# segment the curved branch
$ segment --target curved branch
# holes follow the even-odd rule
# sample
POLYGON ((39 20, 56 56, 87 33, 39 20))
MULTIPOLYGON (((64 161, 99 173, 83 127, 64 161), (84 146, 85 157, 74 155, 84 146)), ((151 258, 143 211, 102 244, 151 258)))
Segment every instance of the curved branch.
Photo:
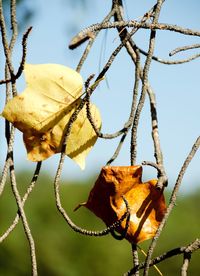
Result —
POLYGON ((173 50, 169 53, 169 56, 172 56, 182 51, 186 51, 187 50, 200 48, 200 44, 192 44, 194 45, 190 45, 179 47, 173 50))
MULTIPOLYGON (((151 105, 151 110, 152 126, 156 124, 156 130, 152 129, 152 133, 153 135, 152 137, 154 141, 154 154, 157 159, 155 160, 158 162, 162 161, 162 154, 161 147, 159 139, 159 136, 153 134, 157 133, 158 135, 158 128, 157 117, 155 116, 155 112, 156 110, 154 93, 148 82, 147 89, 151 105), (153 103, 152 101, 153 97, 154 99, 153 103)), ((137 60, 136 50, 138 51, 136 46, 134 42, 131 38, 131 35, 135 33, 138 29, 133 29, 129 34, 126 28, 118 28, 118 32, 119 32, 122 43, 124 43, 125 47, 133 62, 136 64, 137 60)), ((117 12, 116 13, 115 19, 118 21, 123 21, 123 15, 122 17, 123 9, 122 0, 113 0, 113 5, 117 5, 116 8, 117 12)), ((131 154, 132 163, 133 165, 136 159, 136 141, 136 135, 136 131, 132 137, 133 139, 131 143, 131 148, 132 153, 131 154)), ((144 15, 140 22, 144 23, 149 17, 149 16, 153 17, 155 13, 156 5, 154 5, 148 13, 144 15)), ((160 175, 159 178, 159 182, 158 180, 159 187, 162 187, 165 182, 166 184, 167 178, 166 173, 165 173, 163 164, 161 164, 163 168, 164 177, 163 179, 160 175)), ((143 79, 143 69, 141 66, 140 71, 140 77, 142 81, 143 79)), ((161 2, 164 3, 164 1, 161 2)))
POLYGON ((180 186, 182 182, 183 177, 189 165, 200 146, 200 136, 199 136, 192 147, 192 148, 185 161, 180 171, 175 184, 170 200, 168 207, 162 221, 161 222, 157 230, 156 234, 153 239, 149 248, 146 260, 145 261, 145 265, 150 263, 152 255, 158 239, 167 220, 175 204, 178 191, 180 186))
POLYGON ((125 203, 126 207, 126 212, 127 214, 125 227, 122 233, 121 234, 121 235, 116 234, 114 230, 116 229, 114 228, 110 230, 112 231, 110 231, 112 236, 116 239, 119 240, 121 240, 125 238, 130 224, 130 208, 128 202, 125 197, 126 196, 122 196, 123 199, 125 203))
MULTIPOLYGON (((175 60, 173 61, 162 59, 156 56, 152 56, 152 60, 156 61, 162 64, 169 65, 176 65, 186 63, 196 59, 200 57, 200 53, 193 55, 185 59, 179 60, 175 60)), ((146 56, 147 56, 147 52, 146 52, 137 46, 135 46, 139 49, 140 53, 146 56)))
POLYGON ((185 252, 184 251, 183 258, 183 264, 181 268, 181 276, 187 276, 187 272, 189 265, 189 264, 191 257, 191 253, 185 252))
POLYGON ((74 222, 70 219, 62 205, 60 197, 59 183, 58 181, 54 181, 54 188, 56 201, 56 205, 58 210, 61 214, 69 226, 76 232, 83 235, 90 236, 100 237, 106 235, 110 233, 112 233, 113 230, 120 226, 121 222, 125 219, 127 219, 127 221, 126 225, 128 225, 127 228, 129 225, 130 211, 127 200, 123 197, 124 201, 126 205, 127 210, 126 211, 121 218, 105 229, 100 231, 96 231, 88 230, 82 228, 73 223, 74 222))
MULTIPOLYGON (((86 59, 93 44, 93 43, 99 32, 100 31, 98 31, 94 33, 92 38, 90 38, 88 44, 85 49, 83 54, 76 68, 76 71, 79 72, 80 72, 81 68, 82 68, 83 64, 86 59)), ((109 13, 104 19, 102 22, 103 23, 109 21, 110 19, 113 15, 115 11, 113 8, 109 13)), ((74 45, 76 46, 75 48, 79 46, 79 44, 74 45)), ((74 49, 73 47, 69 49, 74 49)))
POLYGON ((29 243, 30 252, 32 269, 32 274, 33 276, 37 276, 38 275, 37 270, 37 265, 35 248, 35 244, 29 225, 26 216, 23 206, 22 200, 19 193, 17 186, 15 175, 14 166, 13 160, 11 160, 10 171, 11 181, 11 185, 14 196, 15 197, 18 208, 19 213, 21 218, 23 227, 28 241, 29 243))
MULTIPOLYGON (((3 47, 4 52, 6 60, 6 65, 8 66, 11 77, 14 76, 14 70, 11 59, 11 55, 12 47, 10 50, 10 46, 13 47, 13 42, 15 39, 15 34, 12 36, 13 38, 12 44, 10 45, 8 44, 6 31, 5 18, 4 20, 3 7, 1 2, 0 4, 0 22, 1 36, 3 47)), ((13 14, 13 11, 12 12, 13 14)), ((15 30, 16 32, 16 29, 15 30)))
POLYGON ((180 26, 171 24, 159 23, 155 23, 139 22, 132 20, 130 21, 121 21, 100 23, 94 24, 86 28, 81 31, 74 37, 72 39, 69 45, 69 49, 75 48, 90 38, 93 37, 93 33, 100 30, 105 29, 115 28, 122 27, 131 27, 144 29, 153 30, 167 31, 171 31, 179 33, 186 35, 195 36, 200 36, 200 31, 193 30, 188 28, 184 28, 180 26))
MULTIPOLYGON (((156 34, 155 30, 152 30, 150 36, 149 44, 149 48, 142 75, 142 82, 143 82, 141 94, 135 115, 131 134, 131 148, 133 161, 135 162, 136 158, 137 150, 136 152, 137 138, 137 131, 141 112, 143 108, 145 100, 145 98, 148 86, 148 76, 151 62, 155 45, 155 40, 156 34)), ((155 9, 155 16, 154 14, 153 24, 157 23, 161 7, 163 1, 158 1, 156 6, 155 9)), ((157 149, 155 152, 157 153, 157 149)), ((156 155, 159 156, 159 155, 160 154, 156 155)))
MULTIPOLYGON (((161 255, 154 258, 150 263, 150 267, 155 265, 165 260, 174 256, 180 255, 181 254, 190 253, 190 254, 200 249, 200 240, 198 239, 195 240, 195 241, 190 244, 186 246, 175 248, 168 251, 161 255)), ((133 275, 138 270, 140 270, 144 268, 145 266, 145 262, 141 263, 137 266, 126 273, 125 272, 124 276, 133 275)))
MULTIPOLYGON (((41 167, 42 162, 38 162, 36 166, 36 168, 30 184, 30 185, 27 190, 22 199, 22 205, 23 207, 26 201, 33 189, 37 181, 41 167)), ((9 227, 4 233, 4 234, 0 236, 0 243, 4 241, 15 228, 19 222, 20 216, 18 212, 17 214, 13 221, 9 227)))
POLYGON ((10 3, 10 13, 11 25, 12 35, 9 47, 10 51, 12 52, 13 49, 17 38, 18 32, 18 27, 16 13, 16 0, 11 0, 10 3))
POLYGON ((14 140, 15 129, 13 125, 11 128, 11 129, 8 141, 7 151, 6 158, 4 165, 4 166, 0 180, 0 197, 4 189, 8 173, 9 172, 10 162, 12 156, 14 140))
POLYGON ((21 76, 22 72, 23 72, 26 59, 27 47, 27 40, 30 33, 32 29, 32 27, 29 27, 25 33, 24 34, 22 40, 22 56, 21 60, 17 73, 13 75, 12 76, 11 78, 4 80, 0 80, 0 85, 5 84, 11 82, 15 82, 17 78, 18 79, 21 76))

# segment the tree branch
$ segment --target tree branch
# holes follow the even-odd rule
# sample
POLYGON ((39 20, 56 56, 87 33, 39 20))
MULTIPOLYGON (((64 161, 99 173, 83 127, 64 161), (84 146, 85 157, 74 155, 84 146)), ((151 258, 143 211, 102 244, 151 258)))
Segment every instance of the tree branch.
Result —
POLYGON ((145 263, 145 265, 150 263, 152 255, 158 239, 167 220, 175 204, 178 191, 182 182, 183 177, 189 165, 200 146, 200 137, 198 137, 193 146, 185 161, 184 162, 182 167, 177 178, 172 194, 170 198, 169 204, 165 214, 157 230, 156 234, 153 239, 149 248, 147 256, 145 263))
MULTIPOLYGON (((167 259, 181 254, 190 253, 190 254, 195 251, 200 249, 200 240, 198 239, 195 240, 195 241, 190 244, 186 246, 175 248, 168 251, 161 255, 156 257, 152 260, 150 262, 150 267, 155 265, 167 259)), ((137 266, 126 273, 125 272, 124 276, 133 275, 138 270, 140 270, 144 268, 145 266, 145 262, 141 263, 137 266)))
POLYGON ((129 21, 125 21, 111 22, 100 23, 94 24, 84 29, 80 32, 73 38, 72 39, 69 45, 70 50, 75 48, 90 38, 93 37, 93 33, 100 30, 105 29, 115 28, 122 27, 131 27, 145 29, 152 30, 156 30, 165 31, 163 30, 171 31, 186 35, 193 36, 200 36, 200 31, 193 30, 188 28, 184 28, 180 26, 171 24, 159 23, 155 23, 139 22, 133 20, 129 21))

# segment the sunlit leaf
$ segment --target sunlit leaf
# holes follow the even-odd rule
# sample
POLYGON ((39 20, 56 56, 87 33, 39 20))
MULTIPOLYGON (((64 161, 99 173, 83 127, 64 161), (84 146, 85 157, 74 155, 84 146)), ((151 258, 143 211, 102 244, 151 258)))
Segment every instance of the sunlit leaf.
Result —
MULTIPOLYGON (((90 193, 88 200, 84 205, 93 212, 105 222, 108 227, 111 224, 122 217, 126 210, 125 204, 122 198, 123 195, 128 202, 130 209, 131 216, 130 217, 130 224, 127 232, 126 239, 132 243, 136 244, 154 236, 159 225, 164 215, 166 208, 163 192, 156 189, 156 180, 151 180, 143 184, 141 179, 142 175, 142 166, 123 166, 119 167, 105 166, 102 170, 93 188, 90 193)), ((123 221, 117 231, 121 234, 125 228, 126 221, 123 221)))
MULTIPOLYGON (((61 65, 53 64, 43 64, 39 65, 25 65, 25 77, 27 86, 23 93, 9 101, 5 107, 2 114, 7 120, 13 123, 15 127, 22 131, 25 144, 28 154, 28 159, 32 161, 39 161, 44 160, 52 155, 61 151, 63 141, 66 127, 72 114, 81 101, 80 97, 83 89, 83 81, 81 75, 69 68, 61 65)), ((82 169, 85 165, 85 158, 88 153, 96 141, 97 137, 87 117, 85 107, 79 114, 77 119, 73 125, 68 141, 65 153, 80 165, 82 169)), ((101 124, 100 114, 95 106, 91 104, 91 111, 98 127, 100 128, 101 124)))

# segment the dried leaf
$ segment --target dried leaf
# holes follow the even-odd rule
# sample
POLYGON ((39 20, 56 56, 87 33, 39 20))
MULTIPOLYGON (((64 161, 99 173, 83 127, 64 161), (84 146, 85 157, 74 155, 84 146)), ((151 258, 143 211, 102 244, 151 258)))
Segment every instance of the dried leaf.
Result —
MULTIPOLYGON (((166 208, 164 196, 162 191, 157 190, 155 186, 157 182, 156 180, 151 180, 145 183, 142 183, 142 166, 122 166, 118 167, 106 166, 102 170, 93 188, 90 193, 88 200, 85 206, 93 212, 105 222, 107 226, 111 225, 112 223, 121 218, 121 216, 125 213, 126 209, 122 196, 126 198, 130 207, 130 224, 127 232, 126 239, 130 242, 135 244, 151 238, 155 235, 157 229, 164 215, 166 208)), ((125 226, 126 222, 123 221, 120 227, 116 229, 121 234, 125 226)))
MULTIPOLYGON (((55 64, 25 65, 25 77, 27 86, 23 93, 9 101, 5 107, 2 114, 7 120, 13 123, 15 127, 22 131, 25 144, 28 154, 28 159, 32 161, 40 161, 44 160, 52 155, 61 151, 65 128, 72 114, 79 103, 83 85, 82 77, 76 71, 64 66, 55 64)), ((73 125, 70 133, 66 150, 66 154, 76 162, 84 169, 85 164, 85 158, 88 153, 96 141, 97 137, 87 117, 85 108, 79 114, 77 119, 73 125)), ((100 129, 101 123, 100 114, 95 106, 91 105, 92 114, 96 122, 96 124, 100 129)))

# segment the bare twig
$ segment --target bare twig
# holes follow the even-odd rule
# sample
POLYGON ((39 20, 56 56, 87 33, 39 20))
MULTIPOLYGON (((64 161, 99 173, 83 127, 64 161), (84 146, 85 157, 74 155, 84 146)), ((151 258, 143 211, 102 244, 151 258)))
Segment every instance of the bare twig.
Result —
POLYGON ((186 35, 195 36, 200 36, 200 31, 193 30, 188 28, 184 28, 180 26, 171 24, 157 23, 150 23, 144 22, 146 23, 138 22, 133 20, 131 21, 126 21, 110 22, 100 23, 94 24, 86 28, 77 34, 71 41, 69 45, 71 49, 76 47, 87 40, 91 37, 92 37, 94 32, 104 29, 116 28, 121 27, 131 27, 144 29, 165 31, 163 30, 171 31, 186 35))
POLYGON ((169 203, 169 204, 163 219, 160 224, 157 230, 156 234, 153 239, 150 246, 148 251, 147 256, 145 263, 145 266, 149 266, 150 265, 146 265, 150 263, 152 255, 158 239, 167 220, 175 204, 178 191, 180 186, 182 182, 182 180, 187 168, 197 151, 200 146, 200 137, 198 137, 192 148, 185 161, 180 171, 175 184, 169 203))
POLYGON ((32 25, 31 28, 30 26, 24 34, 22 40, 22 56, 20 64, 17 72, 15 76, 16 79, 20 77, 24 69, 25 61, 26 61, 27 47, 27 40, 30 33, 32 29, 32 25))
POLYGON ((16 37, 16 28, 14 26, 15 17, 13 9, 13 7, 12 6, 12 11, 13 17, 12 24, 15 31, 14 35, 12 36, 12 40, 11 49, 10 47, 7 40, 6 28, 5 21, 4 17, 3 10, 2 0, 0 0, 0 24, 2 40, 3 48, 6 60, 6 65, 8 66, 11 77, 14 76, 14 69, 12 65, 11 57, 11 53, 14 41, 15 41, 16 37))
MULTIPOLYGON (((195 252, 195 251, 200 249, 200 240, 198 239, 195 240, 195 241, 190 244, 186 246, 175 248, 170 250, 159 256, 154 258, 150 263, 150 267, 155 265, 169 258, 182 254, 195 252)), ((140 270, 144 268, 145 266, 145 262, 141 263, 137 266, 126 273, 125 272, 124 276, 133 275, 138 269, 140 270)))
POLYGON ((125 197, 126 196, 122 196, 123 199, 125 203, 126 207, 127 215, 126 220, 126 224, 124 229, 122 233, 121 234, 121 235, 116 234, 115 232, 115 228, 110 231, 112 235, 115 239, 120 240, 124 239, 126 237, 127 233, 130 223, 130 208, 128 202, 125 197))
POLYGON ((23 72, 26 59, 27 45, 27 40, 30 33, 32 29, 32 27, 29 27, 25 33, 24 34, 22 40, 22 56, 21 60, 17 73, 15 75, 8 79, 2 80, 0 80, 0 85, 3 84, 15 81, 17 79, 21 76, 22 72, 23 72))
POLYGON ((189 266, 190 258, 191 260, 191 255, 190 251, 188 254, 188 252, 184 252, 183 257, 183 264, 181 268, 181 276, 187 276, 187 271, 189 266))
MULTIPOLYGON (((136 55, 137 59, 136 57, 135 70, 135 83, 133 91, 132 108, 132 122, 134 122, 136 113, 137 111, 137 100, 139 87, 140 75, 140 55, 138 50, 136 49, 135 51, 136 55)), ((134 138, 133 131, 131 137, 130 155, 131 165, 135 165, 136 159, 136 158, 134 149, 136 149, 132 146, 134 142, 136 143, 136 141, 133 141, 134 138)))
MULTIPOLYGON (((71 116, 69 121, 66 127, 62 146, 60 159, 59 163, 55 177, 54 182, 55 192, 56 200, 56 204, 58 208, 58 209, 62 214, 62 209, 64 210, 60 204, 61 204, 60 200, 59 199, 59 183, 61 176, 63 166, 65 158, 65 152, 67 145, 67 141, 70 134, 73 123, 76 121, 78 115, 85 105, 87 100, 88 95, 90 96, 96 88, 99 83, 97 80, 94 85, 87 89, 87 81, 86 84, 86 95, 81 101, 79 105, 76 109, 71 116)), ((90 77, 88 80, 89 83, 90 79, 90 77)))
MULTIPOLYGON (((3 13, 3 7, 2 0, 0 0, 0 27, 1 31, 2 41, 4 52, 6 58, 5 73, 5 79, 7 79, 11 76, 12 76, 14 72, 11 59, 11 56, 15 41, 16 41, 17 31, 16 15, 15 4, 16 6, 15 0, 12 0, 10 5, 11 21, 11 26, 13 31, 10 44, 8 44, 4 14, 3 13)), ((4 166, 4 167, 1 178, 0 187, 0 194, 1 194, 4 188, 7 176, 8 170, 12 156, 13 147, 14 139, 14 128, 12 127, 10 131, 10 125, 8 121, 5 121, 5 134, 7 142, 8 147, 6 160, 4 166)), ((8 101, 11 92, 9 83, 6 83, 6 102, 8 101)), ((16 87, 14 82, 12 85, 12 89, 13 95, 16 94, 16 87)))
MULTIPOLYGON (((119 28, 118 29, 120 36, 120 37, 126 48, 128 53, 135 64, 136 64, 137 59, 136 58, 136 52, 137 48, 135 44, 130 37, 132 32, 133 33, 135 33, 138 29, 133 29, 130 34, 124 27, 123 29, 119 28), (129 38, 128 42, 127 38, 129 38)), ((137 137, 137 126, 139 122, 140 121, 137 122, 139 114, 140 114, 140 108, 142 108, 142 104, 141 100, 144 100, 142 94, 137 108, 138 109, 134 119, 135 121, 132 128, 131 153, 131 162, 133 165, 136 161, 137 137)), ((118 5, 118 10, 116 6, 117 11, 116 16, 116 20, 122 21, 123 20, 122 13, 123 6, 122 5, 122 1, 120 0, 114 0, 112 5, 118 5)), ((159 135, 154 135, 153 134, 154 144, 155 157, 158 156, 162 155, 160 143, 159 139, 159 135)), ((153 128, 153 122, 157 125, 157 129, 155 130, 152 128, 152 133, 157 133, 158 134, 158 126, 157 119, 154 115, 156 112, 155 96, 154 99, 153 105, 151 105, 151 111, 154 111, 154 113, 151 112, 152 120, 152 126, 153 128), (154 107, 152 110, 152 106, 154 107)), ((158 187, 161 188, 166 182, 167 184, 167 177, 164 168, 163 164, 161 164, 163 173, 162 175, 158 175, 159 179, 158 183, 158 187)), ((150 103, 151 103, 152 95, 154 95, 154 93, 148 82, 147 89, 147 91, 150 99, 150 103)), ((152 8, 147 14, 153 17, 155 13, 156 6, 155 4, 152 8)), ((141 20, 141 22, 145 22, 148 18, 149 17, 145 14, 141 20)), ((143 70, 144 69, 140 68, 140 77, 142 81, 143 79, 143 70)), ((163 158, 159 158, 160 161, 163 158)))
MULTIPOLYGON (((22 199, 22 205, 23 207, 26 201, 33 189, 36 183, 40 172, 42 162, 38 162, 30 184, 27 190, 22 199)), ((17 213, 15 218, 9 227, 4 233, 4 234, 0 236, 0 243, 4 241, 15 228, 16 227, 18 223, 20 218, 20 214, 18 213, 17 213)))
POLYGON ((12 160, 11 162, 10 168, 11 184, 12 190, 17 204, 20 216, 22 220, 23 228, 24 226, 24 231, 28 240, 30 249, 31 260, 32 270, 32 274, 33 276, 37 276, 38 275, 37 270, 37 263, 36 258, 35 245, 33 237, 27 220, 26 215, 24 211, 23 204, 18 190, 16 180, 14 169, 14 164, 12 160))
POLYGON ((17 38, 18 32, 18 27, 16 15, 16 0, 11 0, 10 3, 10 13, 11 25, 12 35, 9 47, 10 51, 11 53, 13 49, 17 38))
MULTIPOLYGON (((143 83, 141 94, 137 108, 135 115, 132 129, 131 142, 131 148, 133 163, 135 162, 136 158, 136 150, 137 136, 137 132, 139 121, 140 116, 142 109, 144 105, 145 97, 148 85, 148 74, 153 54, 155 41, 155 31, 151 31, 149 47, 147 58, 144 66, 142 79, 143 83)), ((158 20, 157 16, 155 17, 154 18, 154 24, 158 20)), ((161 0, 160 4, 162 2, 161 0)))
MULTIPOLYGON (((6 137, 8 145, 8 149, 7 160, 4 169, 2 179, 3 179, 2 183, 4 182, 7 174, 7 166, 11 167, 10 168, 10 173, 11 185, 14 197, 15 197, 18 208, 22 221, 25 233, 29 243, 30 249, 31 260, 32 268, 32 275, 37 276, 37 266, 34 240, 32 236, 30 228, 28 224, 24 210, 23 205, 17 186, 14 169, 14 165, 12 147, 13 145, 12 140, 15 138, 11 136, 9 123, 6 120, 6 137)), ((3 10, 2 0, 0 0, 0 24, 2 39, 3 48, 6 60, 5 75, 5 80, 11 79, 12 84, 11 89, 12 87, 12 94, 14 97, 17 93, 15 82, 16 82, 11 56, 12 56, 12 52, 17 36, 17 31, 16 8, 16 0, 10 0, 10 9, 11 23, 12 35, 11 39, 10 44, 8 44, 5 21, 4 17, 3 10)), ((6 82, 6 101, 8 101, 10 94, 10 86, 9 82, 6 82)))
MULTIPOLYGON (((157 118, 156 111, 156 106, 155 97, 153 93, 153 90, 149 89, 148 90, 151 106, 152 127, 152 135, 154 143, 155 153, 156 162, 160 165, 163 163, 162 156, 159 139, 158 130, 157 118)), ((148 73, 150 68, 150 64, 152 59, 153 53, 155 46, 155 38, 156 34, 155 30, 152 30, 151 33, 150 38, 149 49, 147 57, 145 63, 143 73, 143 84, 142 91, 142 95, 146 89, 146 86, 148 86, 148 73)), ((157 24, 159 16, 161 8, 163 2, 162 0, 158 0, 154 11, 153 20, 153 24, 157 24)))
POLYGON ((123 133, 122 137, 121 137, 116 149, 114 153, 111 158, 107 161, 106 165, 110 165, 118 156, 124 142, 128 132, 128 130, 127 130, 123 133))
MULTIPOLYGON (((186 63, 196 59, 200 57, 200 56, 199 52, 198 54, 193 55, 187 58, 180 60, 168 60, 162 59, 156 56, 152 56, 152 60, 153 60, 166 65, 176 65, 186 63)), ((138 50, 139 48, 140 53, 146 56, 147 56, 147 52, 146 52, 137 46, 138 50)))
POLYGON ((167 186, 168 182, 168 179, 165 172, 164 167, 162 163, 161 164, 157 164, 153 162, 149 161, 144 161, 143 160, 142 165, 146 165, 154 167, 157 170, 158 174, 158 181, 156 186, 159 190, 163 189, 164 186, 167 186))
MULTIPOLYGON (((72 229, 76 232, 83 235, 100 237, 108 234, 111 232, 120 225, 123 220, 127 218, 128 223, 129 222, 130 210, 127 202, 125 198, 124 200, 127 208, 127 210, 121 218, 105 229, 101 231, 93 231, 84 229, 74 224, 67 214, 65 210, 62 206, 61 200, 60 198, 59 183, 60 182, 55 179, 54 184, 54 188, 56 201, 56 205, 59 211, 62 215, 65 220, 72 229)), ((56 175, 58 175, 60 174, 58 171, 56 175)))
POLYGON ((14 137, 15 131, 14 127, 12 125, 10 136, 8 142, 8 146, 7 151, 6 158, 0 181, 0 195, 1 195, 4 189, 7 177, 9 170, 10 162, 12 155, 14 141, 14 137))
MULTIPOLYGON (((99 32, 100 31, 98 31, 93 34, 93 35, 89 40, 88 44, 85 49, 83 54, 76 68, 76 71, 79 72, 80 72, 81 69, 83 64, 86 59, 93 44, 93 43, 99 32)), ((115 11, 113 8, 104 19, 101 23, 108 22, 113 15, 115 11)), ((80 45, 78 44, 74 45, 77 47, 80 45)), ((70 47, 69 47, 71 49, 75 49, 70 47)))
MULTIPOLYGON (((111 164, 116 158, 118 155, 123 143, 130 128, 132 123, 135 111, 136 105, 137 96, 138 92, 139 78, 139 56, 138 54, 137 65, 136 63, 135 83, 133 91, 133 99, 130 114, 128 119, 123 128, 119 131, 115 133, 111 134, 102 134, 96 126, 90 110, 90 97, 89 93, 87 93, 86 100, 86 106, 87 116, 97 135, 102 138, 106 139, 110 139, 115 138, 120 135, 123 134, 121 138, 117 148, 114 154, 107 163, 107 164, 111 164)), ((99 76, 98 76, 96 80, 100 79, 99 78, 99 76)), ((101 72, 100 75, 102 75, 101 72)))
MULTIPOLYGON (((134 140, 134 137, 137 137, 137 129, 139 121, 140 114, 142 110, 144 104, 145 96, 146 92, 149 87, 148 82, 148 74, 153 54, 155 42, 155 34, 156 36, 155 30, 152 30, 150 35, 149 48, 147 57, 145 63, 142 75, 142 80, 143 84, 140 98, 137 109, 135 113, 135 115, 132 130, 132 140, 131 147, 132 147, 131 151, 135 153, 134 155, 133 153, 133 160, 137 159, 136 158, 136 146, 134 149, 134 147, 133 141, 136 143, 136 139, 134 140)), ((157 5, 153 8, 153 24, 157 24, 160 11, 162 5, 164 1, 160 0, 162 1, 157 1, 157 5)), ((158 148, 155 147, 155 157, 159 157, 161 151, 157 151, 161 149, 160 148, 159 139, 154 142, 158 141, 158 148)), ((148 262, 147 264, 143 274, 148 273, 148 262)), ((119 11, 117 19, 121 19, 122 16, 119 11)), ((129 46, 133 46, 131 47, 135 46, 133 44, 131 45, 126 45, 129 46)), ((122 6, 121 0, 120 2, 121 6, 122 6)), ((157 120, 154 121, 157 123, 157 120)), ((120 31, 120 29, 117 30, 120 31)), ((130 54, 132 54, 131 51, 130 54)), ((154 135, 153 138, 155 138, 154 135)))
POLYGON ((158 127, 157 111, 156 104, 155 94, 149 85, 149 87, 148 92, 150 104, 151 113, 152 129, 152 135, 154 146, 154 154, 156 161, 156 162, 160 169, 158 171, 158 179, 157 188, 161 189, 165 186, 167 186, 168 179, 164 168, 162 151, 161 149, 159 136, 158 127))
MULTIPOLYGON (((118 131, 114 133, 110 134, 105 134, 100 131, 96 126, 91 114, 90 108, 90 104, 89 99, 90 101, 90 95, 87 95, 86 102, 87 112, 87 116, 92 126, 98 137, 106 139, 112 139, 117 137, 125 133, 130 127, 132 122, 131 121, 133 117, 133 113, 132 109, 134 108, 131 108, 130 114, 128 119, 125 123, 123 127, 118 131)), ((123 43, 121 43, 115 50, 111 55, 106 64, 102 70, 99 74, 95 81, 96 82, 104 77, 104 76, 110 67, 116 56, 122 48, 123 47, 123 43)))
MULTIPOLYGON (((65 156, 65 150, 67 145, 67 141, 73 124, 77 118, 77 117, 79 113, 83 108, 87 100, 87 95, 86 96, 86 97, 82 99, 81 103, 79 105, 72 115, 67 125, 64 140, 60 159, 55 178, 54 183, 54 188, 56 201, 56 205, 58 209, 58 210, 62 215, 70 227, 75 231, 80 233, 84 235, 95 236, 99 236, 106 235, 109 233, 118 226, 120 225, 121 221, 125 219, 129 214, 129 211, 126 212, 119 221, 117 221, 103 231, 92 231, 83 229, 75 225, 69 217, 66 212, 61 203, 59 189, 59 183, 64 162, 65 156)), ((91 89, 91 86, 87 91, 88 96, 89 95, 93 92, 96 87, 94 84, 91 89)))
POLYGON ((187 272, 189 265, 191 257, 193 252, 199 249, 200 249, 200 240, 198 239, 196 239, 193 243, 189 244, 184 250, 183 259, 183 264, 181 268, 181 276, 187 276, 187 272))
POLYGON ((194 45, 190 45, 179 47, 173 50, 169 53, 169 56, 172 56, 182 51, 186 51, 187 50, 200 48, 200 44, 192 44, 194 45))
MULTIPOLYGON (((137 245, 132 243, 131 246, 132 244, 132 248, 133 262, 133 268, 135 268, 139 266, 139 259, 137 249, 137 245)), ((135 273, 134 274, 135 276, 139 276, 139 269, 135 269, 135 273)))

